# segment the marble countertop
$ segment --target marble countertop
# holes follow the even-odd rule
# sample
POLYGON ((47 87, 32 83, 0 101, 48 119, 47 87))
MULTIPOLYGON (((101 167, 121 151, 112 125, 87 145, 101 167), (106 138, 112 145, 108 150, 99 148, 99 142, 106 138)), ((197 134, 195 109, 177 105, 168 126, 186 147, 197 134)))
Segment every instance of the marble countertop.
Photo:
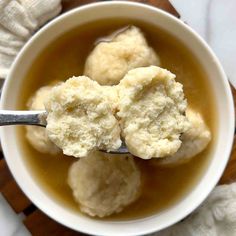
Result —
POLYGON ((231 83, 236 89, 236 21, 236 0, 229 0, 225 1, 219 0, 197 0, 193 1, 185 0, 170 0, 170 1, 180 14, 183 21, 186 22, 204 38, 211 47, 216 54, 220 60, 231 83))

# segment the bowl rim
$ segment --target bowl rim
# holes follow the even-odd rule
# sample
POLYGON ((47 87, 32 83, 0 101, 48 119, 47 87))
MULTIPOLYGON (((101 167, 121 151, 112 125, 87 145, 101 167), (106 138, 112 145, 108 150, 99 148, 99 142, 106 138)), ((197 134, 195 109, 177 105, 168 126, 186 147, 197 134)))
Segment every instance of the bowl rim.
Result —
MULTIPOLYGON (((35 35, 31 37, 18 54, 14 61, 9 74, 3 87, 2 97, 1 102, 1 108, 3 108, 7 97, 9 92, 10 83, 13 79, 12 78, 13 71, 17 64, 20 57, 22 57, 23 52, 29 48, 32 42, 56 23, 61 22, 66 18, 72 15, 82 11, 86 11, 88 9, 105 6, 112 5, 116 6, 117 5, 130 6, 144 8, 151 11, 155 11, 156 13, 167 17, 176 22, 187 31, 193 35, 201 44, 202 47, 204 47, 213 60, 220 73, 222 81, 224 84, 224 88, 227 93, 227 97, 230 114, 229 115, 231 118, 229 124, 233 131, 228 135, 231 142, 227 143, 224 148, 225 158, 223 163, 222 161, 221 169, 218 170, 217 174, 214 175, 214 181, 211 181, 211 185, 208 184, 208 190, 203 193, 194 203, 192 206, 184 210, 181 214, 181 218, 177 218, 167 223, 160 229, 162 229, 174 224, 185 217, 198 207, 206 198, 211 191, 217 183, 224 170, 229 158, 233 142, 234 132, 234 108, 232 94, 227 78, 221 65, 214 53, 204 40, 192 29, 177 18, 166 12, 156 7, 140 3, 135 2, 115 1, 110 2, 99 2, 87 4, 74 9, 67 12, 57 17, 48 23, 40 29, 38 31, 35 35)), ((36 198, 32 195, 30 191, 24 183, 18 177, 14 171, 14 166, 8 157, 8 142, 5 137, 5 129, 1 127, 0 133, 3 151, 6 158, 5 159, 12 174, 14 178, 20 187, 29 199, 40 209, 50 217, 56 221, 74 230, 82 232, 87 234, 106 235, 112 235, 106 233, 102 234, 94 232, 97 231, 89 228, 85 230, 75 226, 66 222, 57 214, 51 209, 49 209, 45 206, 36 198)), ((161 228, 155 227, 147 231, 137 233, 129 232, 122 235, 141 235, 155 232, 161 228)), ((204 171, 207 172, 207 169, 204 171)))

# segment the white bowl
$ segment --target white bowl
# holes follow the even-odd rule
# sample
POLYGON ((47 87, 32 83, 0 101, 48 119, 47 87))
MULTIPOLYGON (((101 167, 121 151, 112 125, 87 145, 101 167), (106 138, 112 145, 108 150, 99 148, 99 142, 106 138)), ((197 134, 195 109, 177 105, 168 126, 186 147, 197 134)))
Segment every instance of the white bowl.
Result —
POLYGON ((2 147, 9 167, 17 182, 28 197, 34 203, 43 211, 52 218, 61 223, 75 230, 90 234, 99 235, 115 236, 122 235, 141 235, 160 230, 177 222, 185 217, 201 204, 217 183, 225 167, 229 157, 232 145, 234 133, 234 107, 230 88, 226 77, 221 65, 215 55, 203 40, 191 29, 179 20, 167 13, 153 7, 136 3, 126 2, 106 2, 100 3, 92 4, 75 9, 59 17, 48 24, 37 33, 31 39, 20 52, 15 61, 3 89, 1 104, 2 109, 16 109, 17 100, 20 98, 20 86, 27 71, 33 61, 42 50, 48 44, 60 35, 71 29, 87 22, 110 17, 128 18, 142 20, 155 25, 166 30, 179 39, 191 50, 194 55, 201 63, 206 72, 213 91, 216 103, 218 124, 217 129, 218 136, 214 147, 213 156, 205 172, 202 177, 190 193, 177 204, 163 212, 149 217, 137 220, 116 222, 103 220, 92 219, 79 214, 76 214, 54 201, 48 194, 41 189, 27 168, 22 157, 19 144, 17 139, 15 127, 7 127, 1 128, 1 135, 2 147))

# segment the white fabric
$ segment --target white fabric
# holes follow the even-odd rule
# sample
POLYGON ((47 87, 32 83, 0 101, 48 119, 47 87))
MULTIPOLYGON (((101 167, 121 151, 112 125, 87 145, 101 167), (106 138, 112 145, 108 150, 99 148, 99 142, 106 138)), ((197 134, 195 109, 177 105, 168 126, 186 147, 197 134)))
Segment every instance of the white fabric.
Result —
POLYGON ((54 17, 60 12, 61 8, 60 0, 0 0, 0 78, 5 78, 14 59, 17 54, 21 48, 34 32, 41 26, 50 19, 54 17))
POLYGON ((236 183, 228 185, 222 185, 215 188, 211 194, 203 204, 194 212, 189 216, 179 223, 175 225, 157 233, 153 234, 153 236, 236 236, 236 183))

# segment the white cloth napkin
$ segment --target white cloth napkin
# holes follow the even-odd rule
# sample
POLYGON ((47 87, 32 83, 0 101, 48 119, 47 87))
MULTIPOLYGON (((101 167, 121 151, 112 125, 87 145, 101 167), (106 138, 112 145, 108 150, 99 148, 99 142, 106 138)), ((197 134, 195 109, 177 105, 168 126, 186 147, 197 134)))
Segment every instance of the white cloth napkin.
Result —
POLYGON ((21 48, 34 32, 42 25, 47 21, 58 14, 60 12, 61 8, 60 0, 0 0, 0 78, 5 78, 9 71, 11 65, 15 57, 21 48))
MULTIPOLYGON (((180 13, 183 20, 188 22, 188 24, 194 28, 208 41, 215 50, 223 63, 232 83, 236 85, 236 65, 234 56, 236 52, 235 43, 236 24, 231 23, 236 20, 233 9, 236 9, 235 0, 227 0, 227 5, 224 1, 216 0, 200 0, 196 1, 182 0, 171 0, 172 3, 180 13), (209 8, 216 3, 215 7, 209 16, 209 8)), ((5 78, 9 71, 12 62, 21 48, 30 37, 39 27, 59 13, 61 9, 60 0, 0 0, 0 77, 5 78)), ((202 205, 202 206, 184 220, 179 223, 153 235, 158 236, 231 236, 236 235, 236 184, 217 186, 214 191, 202 205)), ((19 218, 13 211, 9 210, 9 207, 4 199, 0 196, 0 225, 1 233, 4 232, 4 236, 17 235, 28 235, 26 229, 19 222, 19 218)))
POLYGON ((230 185, 222 185, 215 188, 211 194, 203 204, 198 209, 185 219, 179 223, 175 224, 175 225, 157 233, 153 234, 153 236, 236 236, 236 183, 234 183, 230 185))

